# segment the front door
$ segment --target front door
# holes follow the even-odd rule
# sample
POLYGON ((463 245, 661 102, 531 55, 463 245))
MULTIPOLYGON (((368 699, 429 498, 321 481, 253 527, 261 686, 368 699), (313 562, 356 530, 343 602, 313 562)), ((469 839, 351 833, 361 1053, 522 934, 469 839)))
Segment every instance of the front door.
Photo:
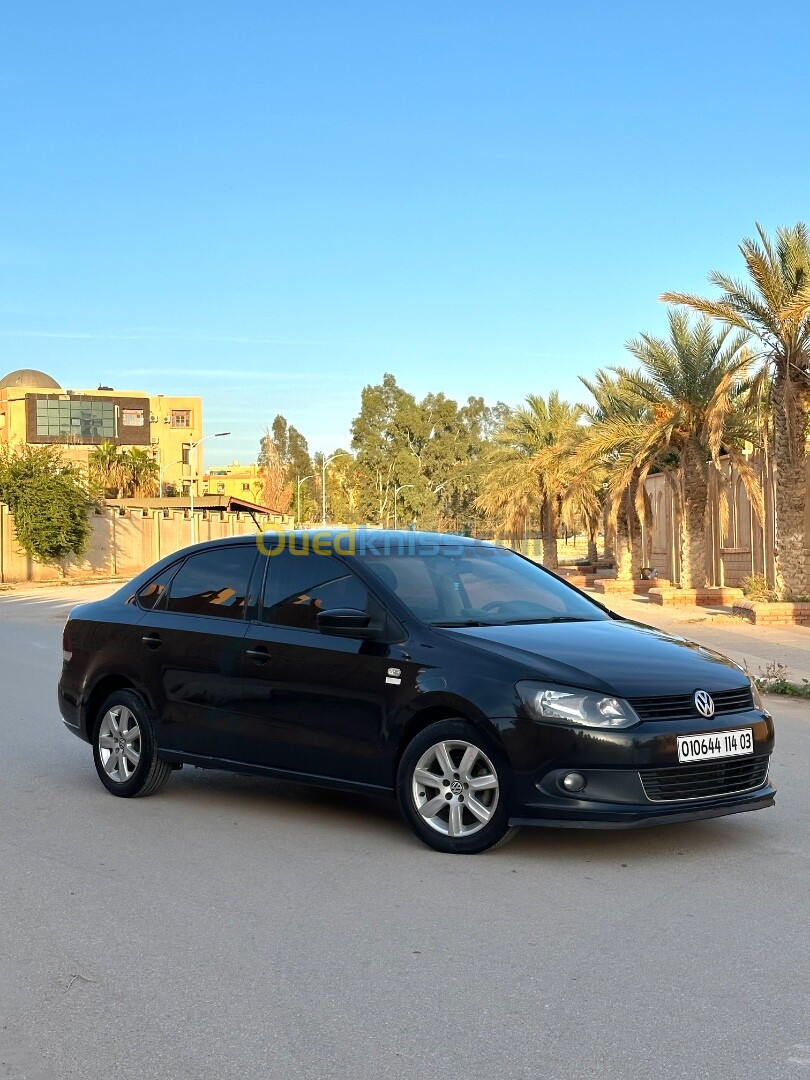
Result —
POLYGON ((391 786, 381 756, 385 709, 385 659, 389 647, 381 643, 324 635, 316 627, 317 612, 334 608, 367 609, 376 602, 353 571, 333 555, 294 551, 287 545, 268 558, 262 604, 257 618, 249 623, 245 639, 244 694, 245 732, 249 734, 249 760, 292 772, 391 786))

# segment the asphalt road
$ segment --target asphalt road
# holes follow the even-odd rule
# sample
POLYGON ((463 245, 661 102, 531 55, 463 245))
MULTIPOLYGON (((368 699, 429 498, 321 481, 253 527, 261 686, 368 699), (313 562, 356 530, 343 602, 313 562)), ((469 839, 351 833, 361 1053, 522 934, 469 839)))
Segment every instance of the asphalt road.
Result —
POLYGON ((108 796, 95 776, 89 749, 63 729, 54 704, 62 620, 74 594, 0 595, 2 671, 0 723, 0 1078, 36 1080, 208 1080, 485 1077, 534 1080, 810 1078, 810 818, 806 779, 810 750, 810 707, 771 698, 779 729, 773 772, 779 793, 776 809, 713 821, 630 832, 524 831, 512 844, 489 855, 461 858, 430 853, 406 832, 392 803, 265 780, 185 769, 155 798, 127 802, 108 796))

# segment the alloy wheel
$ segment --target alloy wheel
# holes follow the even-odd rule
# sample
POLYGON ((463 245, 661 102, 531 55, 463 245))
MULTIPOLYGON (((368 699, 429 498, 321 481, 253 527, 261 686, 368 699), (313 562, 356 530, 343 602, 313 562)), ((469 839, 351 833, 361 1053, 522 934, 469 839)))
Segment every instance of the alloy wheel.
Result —
POLYGON ((495 768, 480 748, 469 742, 461 740, 444 740, 433 745, 420 757, 414 769, 412 779, 412 795, 417 811, 428 826, 447 837, 471 836, 484 828, 492 818, 499 800, 499 782, 495 768))
POLYGON ((125 783, 131 779, 140 761, 141 749, 141 730, 135 715, 126 706, 118 705, 109 709, 101 720, 98 737, 98 752, 102 767, 109 778, 118 783, 125 783))

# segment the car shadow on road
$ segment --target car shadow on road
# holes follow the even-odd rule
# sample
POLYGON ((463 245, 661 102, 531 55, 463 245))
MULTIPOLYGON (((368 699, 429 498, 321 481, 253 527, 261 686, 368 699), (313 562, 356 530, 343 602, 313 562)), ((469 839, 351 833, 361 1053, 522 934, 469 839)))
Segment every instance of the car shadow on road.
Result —
POLYGON ((209 804, 213 798, 217 808, 229 807, 235 811, 247 811, 293 817, 300 823, 302 816, 325 819, 328 823, 342 825, 351 822, 372 821, 376 824, 387 824, 394 830, 400 829, 402 823, 396 800, 384 796, 340 790, 262 776, 187 767, 174 776, 165 793, 190 801, 198 797, 209 804))
POLYGON ((738 853, 750 853, 752 848, 766 844, 772 832, 766 816, 758 812, 721 818, 631 829, 584 829, 524 828, 512 844, 504 850, 529 856, 552 857, 556 860, 623 865, 630 860, 652 862, 683 857, 714 860, 738 853))
MULTIPOLYGON (((216 812, 256 814, 261 826, 295 824, 297 828, 307 825, 320 832, 350 829, 355 836, 367 832, 370 838, 420 845, 407 829, 394 798, 316 787, 273 778, 188 768, 174 778, 165 795, 187 805, 197 800, 197 817, 209 806, 216 812)), ((648 862, 685 857, 714 860, 767 843, 771 829, 768 814, 753 813, 716 819, 629 830, 597 830, 524 827, 513 842, 491 853, 490 857, 508 860, 546 858, 563 861, 621 865, 630 860, 648 862)))

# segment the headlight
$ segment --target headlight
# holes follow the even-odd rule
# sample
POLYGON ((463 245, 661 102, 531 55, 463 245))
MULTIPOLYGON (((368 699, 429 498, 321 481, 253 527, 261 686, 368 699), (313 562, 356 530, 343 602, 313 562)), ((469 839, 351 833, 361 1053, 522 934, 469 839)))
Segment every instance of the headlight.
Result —
POLYGON ((536 720, 548 720, 593 728, 620 729, 640 723, 640 719, 624 699, 575 688, 527 681, 516 684, 516 688, 520 698, 530 715, 536 720))
POLYGON ((765 711, 765 707, 759 690, 753 677, 749 677, 754 707, 761 711, 765 711))

